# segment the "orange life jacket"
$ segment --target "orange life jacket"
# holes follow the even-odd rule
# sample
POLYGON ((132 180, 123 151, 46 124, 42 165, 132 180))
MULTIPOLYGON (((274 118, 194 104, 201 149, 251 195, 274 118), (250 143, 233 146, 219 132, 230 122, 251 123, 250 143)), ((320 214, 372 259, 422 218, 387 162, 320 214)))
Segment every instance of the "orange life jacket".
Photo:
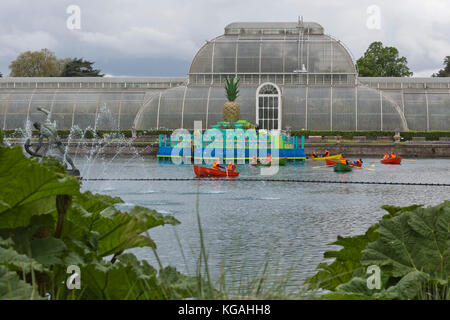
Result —
POLYGON ((219 165, 218 162, 214 161, 212 165, 212 168, 215 169, 219 169, 219 165))
POLYGON ((347 164, 347 159, 345 158, 341 158, 340 161, 342 164, 347 164))
POLYGON ((230 171, 235 171, 235 165, 233 163, 229 163, 231 164, 228 164, 227 170, 230 171))
POLYGON ((312 156, 313 158, 317 157, 317 154, 314 152, 312 152, 312 156))
POLYGON ((391 158, 396 158, 396 155, 395 154, 391 154, 391 158))
POLYGON ((327 149, 325 152, 325 157, 331 156, 330 155, 330 153, 327 149))
POLYGON ((389 157, 388 153, 387 155, 386 153, 384 156, 384 159, 388 159, 389 157))
POLYGON ((269 154, 267 157, 267 161, 270 162, 272 161, 272 156, 269 154))

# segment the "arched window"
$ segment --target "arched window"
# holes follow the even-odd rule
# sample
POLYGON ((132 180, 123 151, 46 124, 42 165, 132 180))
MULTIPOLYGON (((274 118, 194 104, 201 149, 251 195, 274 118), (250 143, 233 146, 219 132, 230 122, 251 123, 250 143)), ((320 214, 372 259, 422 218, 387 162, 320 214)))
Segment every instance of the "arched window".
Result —
POLYGON ((271 83, 264 83, 257 88, 256 95, 256 121, 261 129, 272 130, 281 130, 281 90, 275 84, 271 83))

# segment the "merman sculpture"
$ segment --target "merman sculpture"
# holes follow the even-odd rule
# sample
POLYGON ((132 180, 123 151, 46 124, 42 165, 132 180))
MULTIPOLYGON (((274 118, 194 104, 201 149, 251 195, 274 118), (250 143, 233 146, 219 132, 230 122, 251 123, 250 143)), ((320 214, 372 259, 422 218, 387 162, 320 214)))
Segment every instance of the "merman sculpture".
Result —
POLYGON ((33 151, 31 144, 31 138, 29 138, 25 141, 25 145, 24 145, 26 152, 32 156, 38 157, 51 156, 55 157, 59 162, 61 162, 70 175, 79 176, 80 172, 75 166, 71 158, 67 153, 66 149, 57 133, 56 124, 51 122, 51 112, 41 107, 37 107, 37 111, 38 110, 42 112, 47 116, 46 120, 42 123, 36 122, 32 124, 39 132, 39 137, 38 144, 33 151), (42 146, 44 139, 47 139, 48 147, 42 154, 38 153, 42 146), (71 169, 67 169, 67 164, 71 165, 71 169))

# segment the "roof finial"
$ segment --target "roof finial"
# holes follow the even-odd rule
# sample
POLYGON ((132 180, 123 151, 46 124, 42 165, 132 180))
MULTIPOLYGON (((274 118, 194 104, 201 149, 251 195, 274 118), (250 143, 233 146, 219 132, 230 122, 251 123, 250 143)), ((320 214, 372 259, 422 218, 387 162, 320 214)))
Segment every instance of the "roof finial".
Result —
POLYGON ((303 20, 303 16, 298 16, 298 28, 302 28, 304 27, 303 20))

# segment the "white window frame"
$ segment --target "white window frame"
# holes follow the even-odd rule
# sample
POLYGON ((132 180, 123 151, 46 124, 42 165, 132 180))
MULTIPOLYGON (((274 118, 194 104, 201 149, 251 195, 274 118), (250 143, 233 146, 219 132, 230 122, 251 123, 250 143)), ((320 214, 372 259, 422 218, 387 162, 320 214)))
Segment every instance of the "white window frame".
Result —
MULTIPOLYGON (((271 129, 277 131, 281 131, 282 119, 282 108, 281 91, 280 87, 275 84, 276 83, 268 82, 264 82, 257 88, 256 93, 256 124, 259 124, 259 103, 260 97, 271 97, 275 98, 276 96, 278 103, 278 115, 277 119, 278 123, 278 129, 271 129), (276 89, 278 93, 276 94, 260 94, 260 90, 267 85, 273 86, 276 89)), ((266 119, 269 120, 276 120, 274 119, 266 119)), ((261 127, 260 127, 260 129, 266 129, 261 127)), ((263 118, 262 120, 267 120, 263 118)))

